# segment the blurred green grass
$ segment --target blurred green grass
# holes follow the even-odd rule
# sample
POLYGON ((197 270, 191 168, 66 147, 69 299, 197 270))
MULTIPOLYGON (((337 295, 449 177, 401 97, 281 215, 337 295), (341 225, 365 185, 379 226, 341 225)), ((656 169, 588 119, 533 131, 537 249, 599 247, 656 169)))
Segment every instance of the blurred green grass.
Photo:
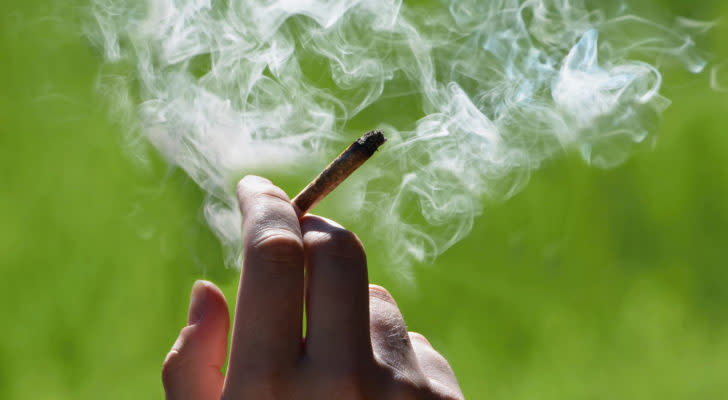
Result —
MULTIPOLYGON (((525 190, 507 203, 488 206, 472 234, 431 265, 416 267, 416 286, 402 283, 371 247, 371 280, 391 288, 412 329, 423 333, 449 358, 469 399, 724 399, 728 390, 728 152, 728 94, 710 91, 706 74, 696 77, 670 69, 665 94, 675 102, 665 116, 654 150, 642 148, 624 166, 606 171, 591 169, 568 155, 536 173, 525 190)), ((4 188, 0 197, 0 301, 4 323, 0 333, 0 399, 120 399, 161 398, 160 364, 185 320, 189 289, 195 279, 204 277, 220 284, 229 299, 235 299, 237 271, 223 269, 220 247, 199 216, 202 194, 190 180, 152 155, 150 165, 142 168, 124 152, 123 128, 111 123, 94 87, 101 60, 78 33, 84 2, 35 1, 0 3, 0 169, 4 188)), ((703 20, 728 15, 728 4, 715 0, 702 2, 642 1, 660 13, 672 12, 703 20)), ((704 46, 719 59, 728 59, 726 23, 709 33, 704 46)))

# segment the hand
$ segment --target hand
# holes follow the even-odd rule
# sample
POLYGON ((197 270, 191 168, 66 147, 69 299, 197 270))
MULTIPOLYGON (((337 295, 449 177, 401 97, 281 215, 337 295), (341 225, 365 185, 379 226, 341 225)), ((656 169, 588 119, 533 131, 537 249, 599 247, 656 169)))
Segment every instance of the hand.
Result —
POLYGON ((163 364, 162 375, 167 400, 254 399, 463 399, 462 394, 448 362, 420 334, 409 332, 394 300, 384 288, 368 284, 365 254, 361 243, 355 235, 333 222, 316 216, 306 215, 300 221, 286 194, 266 179, 246 176, 238 185, 237 193, 243 217, 244 256, 234 322, 227 376, 220 373, 225 361, 229 321, 228 308, 222 292, 210 282, 197 281, 192 290, 188 321, 163 364), (304 301, 306 306, 306 336, 302 338, 302 324, 304 301))

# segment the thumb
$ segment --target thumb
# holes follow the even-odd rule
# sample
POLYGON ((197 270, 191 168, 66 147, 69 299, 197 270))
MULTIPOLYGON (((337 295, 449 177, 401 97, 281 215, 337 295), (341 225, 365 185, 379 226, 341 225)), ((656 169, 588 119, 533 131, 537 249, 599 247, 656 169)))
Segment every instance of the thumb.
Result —
POLYGON ((214 400, 220 399, 224 377, 221 372, 226 356, 229 321, 228 307, 222 291, 211 282, 197 280, 192 289, 187 327, 182 329, 178 338, 165 359, 162 370, 162 378, 167 400, 214 400))

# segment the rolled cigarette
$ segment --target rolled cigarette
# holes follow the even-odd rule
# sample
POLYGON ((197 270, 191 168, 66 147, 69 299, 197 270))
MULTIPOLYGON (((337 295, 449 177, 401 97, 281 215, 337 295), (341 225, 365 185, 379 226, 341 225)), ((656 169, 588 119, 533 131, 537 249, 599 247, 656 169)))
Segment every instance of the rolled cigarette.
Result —
POLYGON ((376 150, 387 140, 379 129, 367 133, 355 141, 337 157, 309 184, 294 198, 292 202, 297 209, 299 217, 304 215, 326 196, 374 154, 376 150))

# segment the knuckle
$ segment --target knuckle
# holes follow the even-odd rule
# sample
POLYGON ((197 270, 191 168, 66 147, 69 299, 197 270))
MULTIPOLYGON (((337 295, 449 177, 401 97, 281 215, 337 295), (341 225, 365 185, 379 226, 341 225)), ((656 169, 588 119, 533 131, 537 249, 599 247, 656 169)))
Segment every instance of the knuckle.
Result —
POLYGON ((271 264, 284 266, 297 263, 303 258, 303 245, 300 238, 294 233, 286 229, 280 228, 269 228, 259 234, 255 241, 252 243, 252 247, 258 260, 271 264))
POLYGON ((371 328, 372 334, 376 335, 376 339, 379 346, 400 354, 404 354, 409 350, 411 343, 406 333, 406 327, 399 323, 392 323, 380 320, 371 324, 371 328))
POLYGON ((366 259, 366 257, 363 245, 359 238, 353 232, 343 229, 335 229, 330 232, 315 244, 316 250, 332 258, 350 261, 354 261, 359 262, 366 259))
POLYGON ((408 353, 412 345, 407 330, 406 324, 399 313, 394 307, 388 306, 383 308, 379 307, 373 308, 370 312, 370 332, 372 343, 375 347, 375 351, 386 360, 391 360, 393 356, 396 356, 408 353))
POLYGON ((409 337, 407 333, 406 327, 400 317, 393 313, 380 310, 372 316, 370 323, 373 333, 379 333, 393 340, 402 341, 409 345, 409 337))

